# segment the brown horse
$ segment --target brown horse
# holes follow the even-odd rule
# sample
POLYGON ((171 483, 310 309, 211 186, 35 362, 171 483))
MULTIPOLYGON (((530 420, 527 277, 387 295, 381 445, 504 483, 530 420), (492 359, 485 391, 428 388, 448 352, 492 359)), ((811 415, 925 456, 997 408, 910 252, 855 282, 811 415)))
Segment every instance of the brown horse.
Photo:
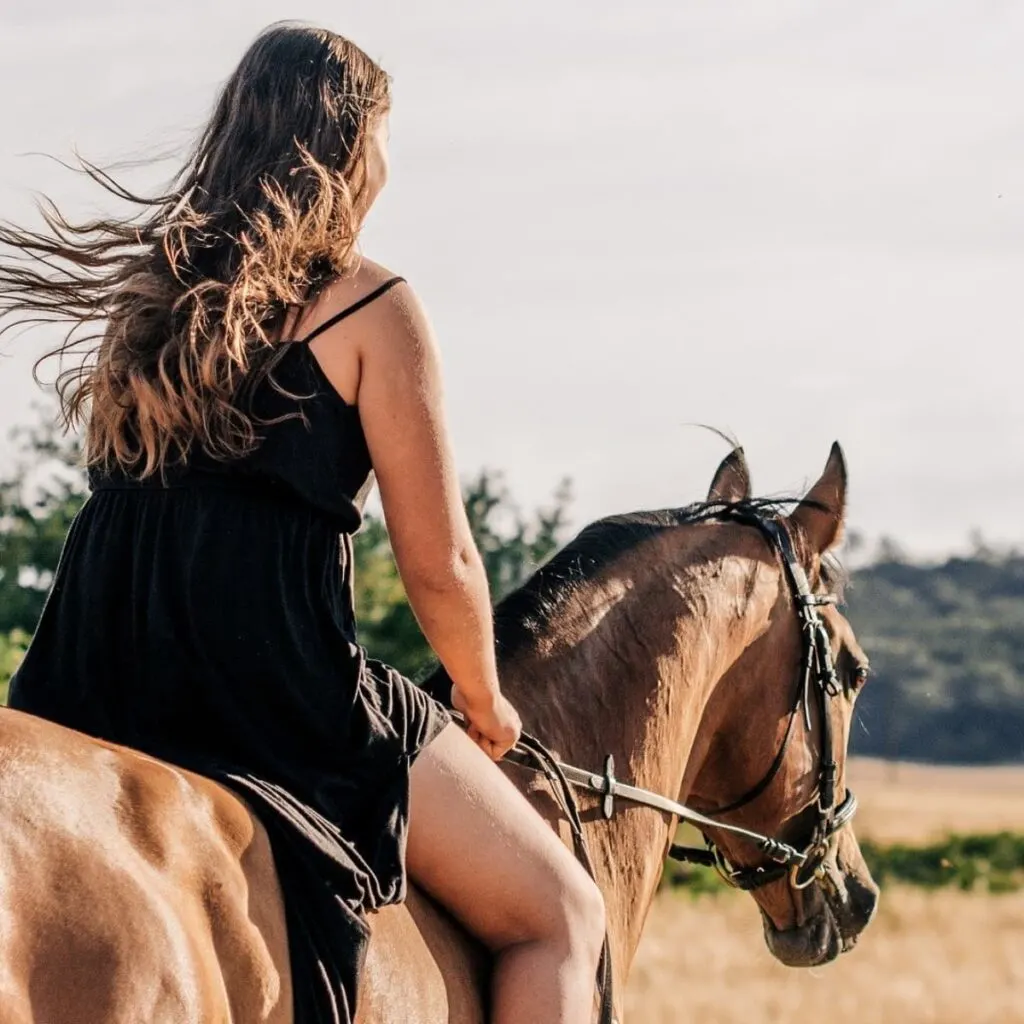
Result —
MULTIPOLYGON (((720 819, 795 843, 805 842, 815 819, 825 713, 837 740, 840 795, 852 704, 867 665, 848 623, 832 606, 821 610, 842 694, 791 724, 792 695, 800 677, 803 639, 783 567, 761 532, 738 517, 719 514, 723 503, 747 503, 750 486, 741 453, 735 451, 721 466, 708 496, 713 506, 612 518, 592 525, 497 610, 503 685, 531 731, 567 762, 598 771, 611 753, 625 781, 703 809, 723 806, 752 791, 757 795, 720 819), (771 784, 757 791, 772 766, 771 784)), ((289 1024, 292 1001, 283 903, 265 831, 243 802, 220 786, 151 758, 7 709, 0 718, 0 1024, 214 1024, 289 1024)), ((472 1024, 486 1021, 487 956, 434 904, 414 891, 406 904, 376 914, 358 1016, 359 1024, 472 1024)), ((820 965, 851 947, 873 913, 878 895, 848 824, 828 846, 827 859, 805 889, 784 876, 755 891, 769 950, 787 965, 820 965)), ((598 800, 581 796, 585 832, 606 905, 615 978, 621 994, 675 829, 675 817, 621 802, 609 821, 599 813, 598 800)), ((836 447, 820 480, 784 523, 814 588, 823 592, 831 583, 822 559, 842 533, 847 474, 836 447)), ((568 842, 564 821, 543 778, 511 765, 508 770, 568 842)), ((713 831, 714 842, 737 868, 761 866, 765 855, 737 836, 713 831)))

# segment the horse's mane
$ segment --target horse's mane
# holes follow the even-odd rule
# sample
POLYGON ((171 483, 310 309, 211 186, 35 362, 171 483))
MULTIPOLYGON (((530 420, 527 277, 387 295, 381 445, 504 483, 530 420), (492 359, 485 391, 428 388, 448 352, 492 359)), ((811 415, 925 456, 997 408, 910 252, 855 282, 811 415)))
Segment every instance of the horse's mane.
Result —
MULTIPOLYGON (((753 498, 731 503, 716 501, 697 502, 680 508, 624 514, 601 519, 587 526, 519 588, 502 600, 495 609, 495 633, 498 650, 509 656, 532 640, 544 634, 568 599, 603 569, 648 539, 670 529, 709 522, 780 516, 791 510, 800 499, 753 498)), ((821 582, 830 592, 839 593, 846 577, 837 560, 828 558, 822 561, 821 582)), ((803 537, 794 537, 799 550, 803 546, 803 537)))
MULTIPOLYGON (((592 522, 536 571, 526 582, 496 605, 494 615, 495 641, 501 656, 511 656, 547 633, 570 598, 604 569, 645 541, 671 529, 704 523, 749 520, 753 517, 769 518, 785 515, 803 499, 793 498, 751 498, 736 502, 704 501, 677 508, 615 515, 592 522)), ((840 595, 847 576, 838 561, 830 556, 822 560, 820 583, 828 592, 840 595)), ((438 696, 446 695, 446 673, 440 668, 423 684, 438 696)), ((793 538, 799 553, 804 554, 805 540, 798 535, 793 538)))

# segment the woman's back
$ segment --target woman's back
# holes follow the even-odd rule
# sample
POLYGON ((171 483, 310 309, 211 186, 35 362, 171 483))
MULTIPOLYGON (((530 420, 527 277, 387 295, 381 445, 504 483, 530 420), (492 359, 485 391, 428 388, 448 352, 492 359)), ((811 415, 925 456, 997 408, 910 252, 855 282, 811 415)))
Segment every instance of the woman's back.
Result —
MULTIPOLYGON (((302 338, 276 341, 266 371, 254 374, 258 381, 254 386, 248 383, 239 404, 257 427, 252 449, 228 459, 213 457, 196 444, 184 464, 168 464, 161 473, 141 480, 134 474, 116 466, 109 470, 91 467, 89 477, 93 491, 126 488, 161 489, 212 486, 247 488, 252 495, 285 500, 291 497, 323 513, 343 534, 352 534, 359 528, 364 501, 372 483, 372 466, 357 407, 341 397, 310 348, 310 342, 386 293, 404 279, 391 275, 358 300, 328 318, 302 338)), ((356 277, 379 278, 382 268, 356 277)), ((316 308, 327 303, 310 303, 315 317, 316 308)))
MULTIPOLYGON (((222 461, 196 451, 183 466, 140 480, 123 471, 89 473, 92 493, 74 524, 33 644, 12 683, 10 703, 110 740, 156 752, 201 770, 207 764, 234 770, 258 771, 336 818, 341 800, 321 773, 329 764, 346 794, 354 764, 370 772, 381 747, 388 768, 445 721, 429 700, 408 683, 386 698, 387 707, 359 707, 367 696, 359 682, 368 665, 354 633, 351 535, 360 525, 362 501, 371 481, 371 463, 357 408, 340 397, 304 340, 286 344, 269 375, 252 392, 249 406, 261 432, 255 449, 240 457, 222 461), (396 705, 414 704, 395 722, 396 705)), ((400 280, 394 278, 366 296, 377 297, 400 280)), ((386 681, 397 675, 376 667, 386 681)), ((330 318, 335 323, 355 308, 330 318)))

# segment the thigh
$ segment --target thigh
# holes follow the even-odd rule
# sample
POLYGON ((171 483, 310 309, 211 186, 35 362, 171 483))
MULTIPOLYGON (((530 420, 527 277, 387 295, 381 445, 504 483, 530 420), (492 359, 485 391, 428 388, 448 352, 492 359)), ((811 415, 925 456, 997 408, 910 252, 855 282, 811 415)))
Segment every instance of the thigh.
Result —
POLYGON ((590 880, 573 855, 498 767, 455 725, 451 725, 415 759, 411 774, 411 803, 406 866, 413 882, 448 908, 478 938, 493 949, 536 938, 558 929, 567 907, 578 903, 590 880))

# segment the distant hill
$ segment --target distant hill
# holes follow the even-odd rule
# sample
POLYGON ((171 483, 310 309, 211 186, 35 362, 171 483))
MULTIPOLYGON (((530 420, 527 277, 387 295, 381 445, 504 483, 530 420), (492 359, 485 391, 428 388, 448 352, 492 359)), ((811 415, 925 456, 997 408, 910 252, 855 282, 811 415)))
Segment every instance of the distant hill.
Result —
POLYGON ((1024 761, 1024 556, 1016 552, 997 554, 982 549, 970 558, 952 558, 939 565, 918 565, 892 559, 855 571, 849 592, 847 613, 872 662, 874 674, 861 695, 852 741, 853 752, 903 759, 939 762, 982 763, 1024 761))

